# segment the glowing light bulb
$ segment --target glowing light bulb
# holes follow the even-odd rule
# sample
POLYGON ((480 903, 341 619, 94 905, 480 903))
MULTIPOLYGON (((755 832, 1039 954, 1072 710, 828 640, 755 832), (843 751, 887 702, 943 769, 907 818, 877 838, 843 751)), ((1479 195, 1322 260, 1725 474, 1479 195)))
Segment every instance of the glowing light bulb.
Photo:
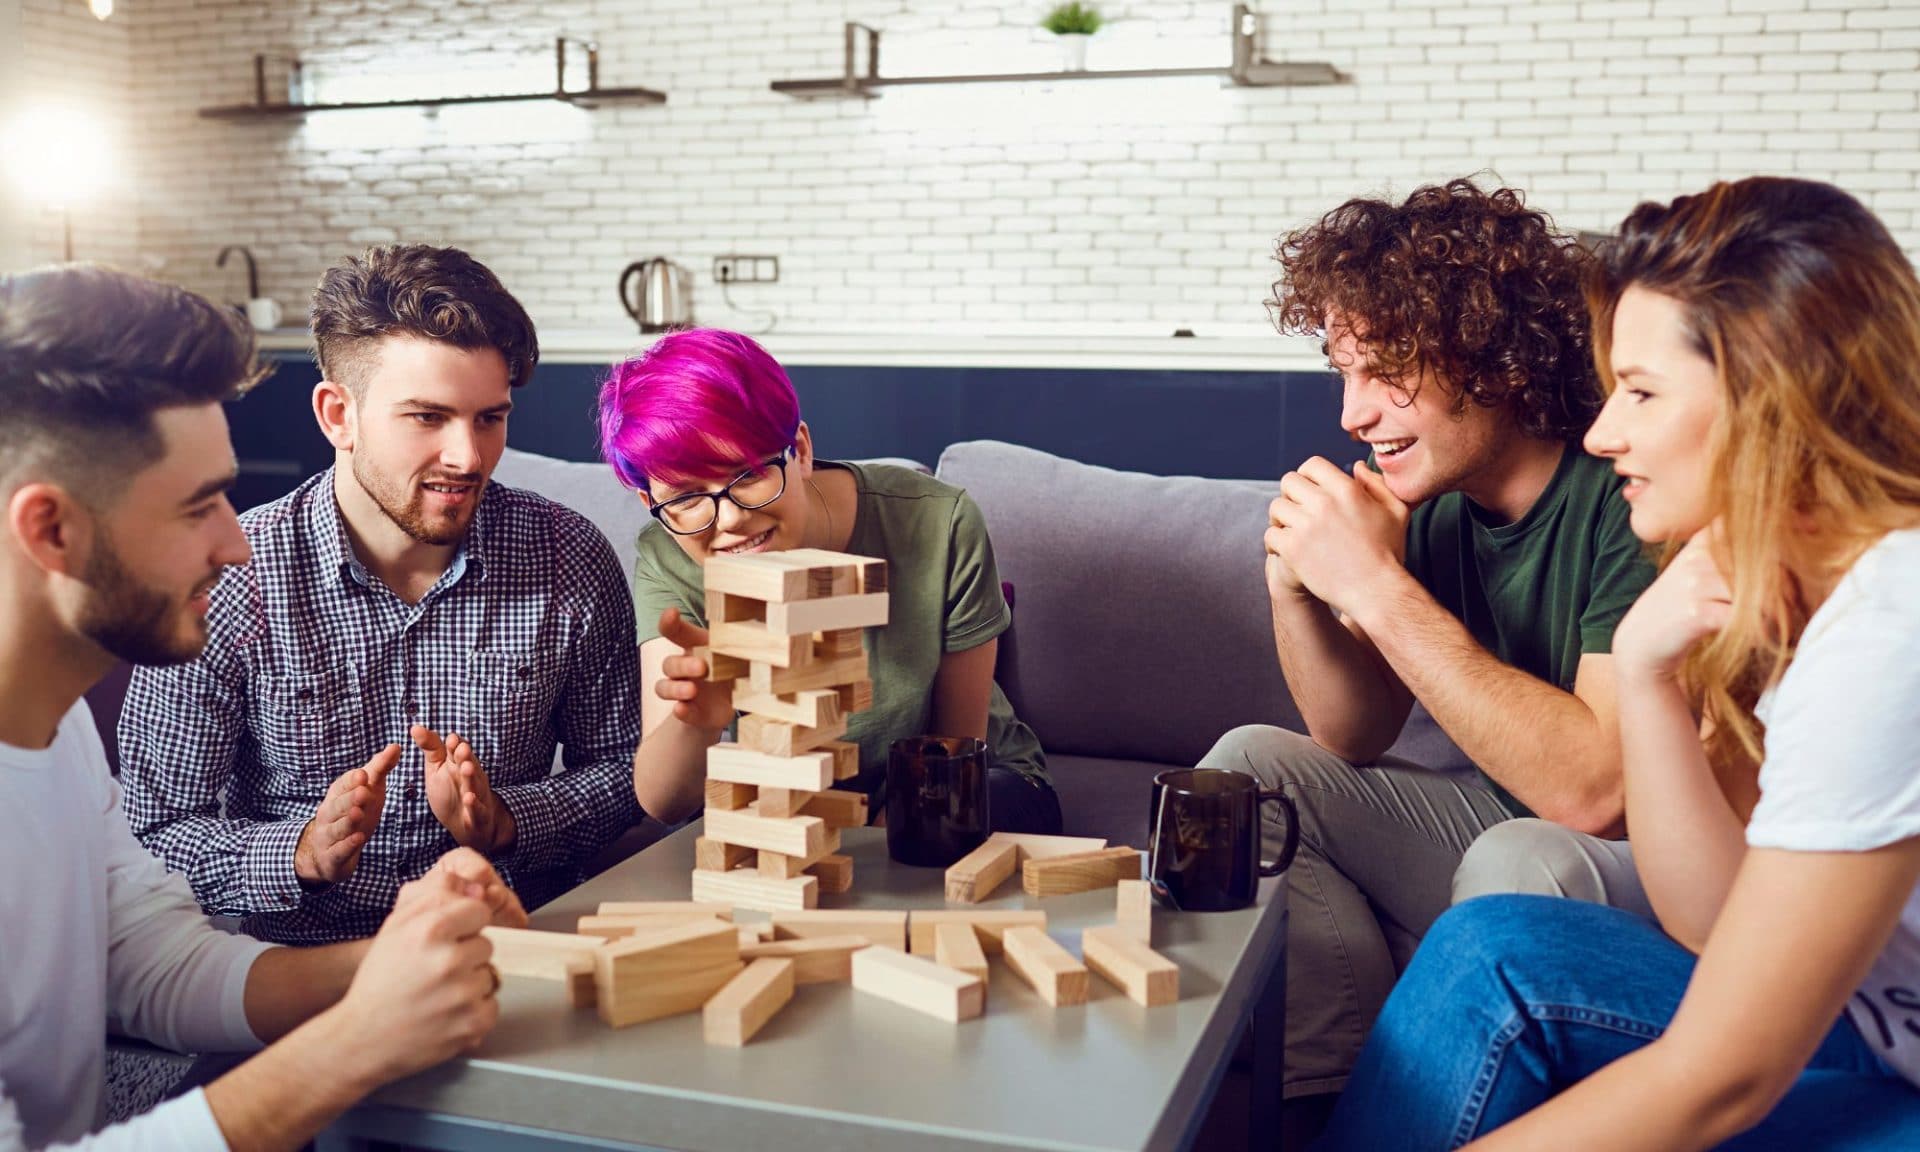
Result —
POLYGON ((114 0, 88 0, 88 6, 90 11, 98 20, 105 21, 114 13, 114 0))

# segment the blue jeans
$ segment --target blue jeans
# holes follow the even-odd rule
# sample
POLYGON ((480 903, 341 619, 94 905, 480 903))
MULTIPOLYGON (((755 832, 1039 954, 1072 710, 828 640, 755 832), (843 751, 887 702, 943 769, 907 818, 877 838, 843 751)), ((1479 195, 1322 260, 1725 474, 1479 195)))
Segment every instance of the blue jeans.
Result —
MULTIPOLYGON (((1619 910, 1567 899, 1514 895, 1480 897, 1452 909, 1437 921, 1384 1006, 1321 1142, 1321 1152, 1452 1149, 1517 1118, 1588 1075, 1660 1037, 1676 1011, 1697 959, 1647 920, 1619 910)), ((1729 1149, 1920 1149, 1920 1092, 1879 1059, 1844 1016, 1824 1041, 1787 1096, 1760 1125, 1721 1147, 1729 1149)))

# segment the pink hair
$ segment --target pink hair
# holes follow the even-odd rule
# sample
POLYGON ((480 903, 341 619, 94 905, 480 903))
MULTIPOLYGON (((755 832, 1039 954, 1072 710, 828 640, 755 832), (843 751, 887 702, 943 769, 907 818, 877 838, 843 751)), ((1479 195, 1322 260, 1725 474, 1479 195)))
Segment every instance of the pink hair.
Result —
POLYGON ((644 353, 613 366, 599 392, 598 417, 602 455, 626 485, 639 490, 652 480, 671 485, 709 477, 777 455, 793 443, 800 421, 798 401, 787 373, 761 346, 744 334, 715 329, 694 329, 667 334, 644 353))

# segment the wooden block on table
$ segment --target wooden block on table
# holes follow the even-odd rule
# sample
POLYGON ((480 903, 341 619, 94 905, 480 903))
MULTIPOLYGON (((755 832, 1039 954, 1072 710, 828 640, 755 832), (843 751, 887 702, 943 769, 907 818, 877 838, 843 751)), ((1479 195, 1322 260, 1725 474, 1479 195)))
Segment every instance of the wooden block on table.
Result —
POLYGON ((782 819, 773 819, 760 816, 755 808, 751 806, 741 811, 709 811, 705 814, 703 830, 706 838, 755 849, 815 859, 825 850, 827 827, 819 817, 804 816, 782 819))
POLYGON ((1043 897, 1067 894, 1114 886, 1122 879, 1140 879, 1143 854, 1131 847, 1115 847, 1076 855, 1055 857, 1042 860, 1028 859, 1022 864, 1023 888, 1028 896, 1043 897))
POLYGON ((1108 843, 1102 838, 1057 836, 996 832, 990 834, 989 839, 1004 842, 1012 842, 1021 848, 1022 862, 1031 859, 1049 859, 1061 856, 1081 854, 1105 848, 1108 843))
POLYGON ((594 937, 604 941, 624 939, 683 923, 728 920, 731 912, 730 908, 720 913, 687 914, 627 915, 583 915, 578 918, 576 930, 580 935, 594 937))
POLYGON ((938 964, 978 977, 984 982, 988 980, 988 964, 977 934, 971 925, 960 923, 945 923, 935 927, 935 959, 938 964))
POLYGON ((870 709, 873 705, 873 681, 864 679, 840 686, 836 690, 839 697, 839 707, 844 714, 853 714, 870 709))
POLYGON ((842 708, 842 689, 814 689, 785 695, 740 691, 735 693, 733 704, 736 710, 788 722, 804 727, 826 727, 837 721, 846 709, 842 708))
POLYGON ((818 899, 818 882, 814 877, 804 876, 788 880, 769 879, 749 870, 737 869, 729 872, 697 871, 692 874, 692 893, 696 898, 728 902, 736 907, 770 911, 808 909, 816 908, 818 899))
POLYGON ((698 837, 695 842, 696 854, 696 870, 712 872, 727 872, 750 862, 755 855, 755 850, 742 846, 729 844, 704 837, 698 837))
POLYGON ((753 715, 743 715, 738 722, 739 743, 773 757, 795 757, 843 737, 847 728, 846 717, 838 716, 832 723, 819 727, 804 727, 786 722, 753 715))
POLYGON ((1151 944, 1151 933, 1153 898, 1150 884, 1146 880, 1123 879, 1117 885, 1116 926, 1128 935, 1144 944, 1151 944))
POLYGON ((709 648, 714 652, 750 662, 755 668, 764 663, 783 668, 793 668, 811 663, 812 645, 810 636, 785 636, 770 631, 764 622, 743 621, 714 625, 710 632, 709 648))
POLYGON ((851 980, 856 989, 940 1019, 955 1023, 978 1016, 984 1011, 985 983, 978 978, 947 968, 928 960, 881 948, 869 948, 853 953, 851 959, 851 980))
POLYGON ((1018 844, 990 839, 948 868, 945 874, 945 899, 960 903, 976 903, 987 898, 1014 870, 1019 860, 1018 844))
POLYGON ((721 903, 687 901, 601 901, 597 910, 601 917, 639 917, 658 916, 673 917, 684 920, 694 920, 710 918, 731 919, 731 907, 721 903))
POLYGON ((864 651, 864 640, 865 628, 851 628, 825 631, 821 633, 816 642, 816 659, 828 659, 857 654, 864 651))
POLYGON ((704 590, 710 596, 716 592, 772 603, 802 600, 813 594, 809 566, 791 561, 776 553, 712 556, 704 563, 703 578, 704 590))
MULTIPOLYGON (((794 756, 770 755, 758 749, 733 742, 720 742, 707 749, 707 766, 710 800, 714 782, 727 782, 736 787, 774 787, 818 792, 830 787, 833 781, 834 764, 831 752, 813 751, 794 756)), ((742 808, 745 804, 726 804, 717 806, 727 810, 742 808)))
POLYGON ((1179 999, 1179 967, 1129 934, 1126 927, 1116 925, 1087 928, 1082 934, 1082 955, 1087 966, 1120 989, 1135 1002, 1150 1007, 1173 1003, 1179 999))
POLYGON ((883 626, 888 622, 889 594, 882 592, 873 594, 843 595, 766 605, 765 621, 768 632, 785 635, 807 635, 811 643, 811 633, 883 626))
POLYGON ((820 890, 823 894, 838 894, 851 890, 853 881, 853 859, 849 856, 832 854, 822 858, 807 868, 806 873, 818 878, 820 890))
POLYGON ((903 910, 850 910, 834 909, 809 911, 775 911, 771 917, 777 939, 860 935, 878 946, 904 952, 906 948, 909 914, 903 910))
POLYGON ((604 943, 602 939, 565 933, 488 926, 481 933, 494 945, 491 961, 497 971, 503 974, 559 981, 566 985, 570 1003, 576 1007, 592 1007, 596 998, 594 979, 594 955, 604 943))
POLYGON ((795 986, 794 963, 787 959, 764 957, 753 960, 703 1006, 703 1036, 708 1045, 739 1047, 747 1043, 777 1011, 792 999, 795 986))
POLYGON ((754 663, 749 670, 748 681, 754 693, 780 695, 810 690, 835 688, 843 684, 869 678, 867 653, 863 650, 849 655, 826 659, 815 658, 802 665, 775 666, 767 663, 754 663))
POLYGON ((868 797, 863 793, 846 790, 829 790, 814 794, 806 799, 800 810, 802 814, 820 818, 831 828, 863 827, 868 821, 868 797))
POLYGON ((841 847, 839 830, 827 829, 821 852, 812 857, 800 857, 762 850, 757 854, 756 869, 760 875, 781 879, 789 879, 806 873, 810 867, 829 857, 841 847))
POLYGON ((1045 929, 1048 915, 1044 910, 1014 909, 939 909, 913 912, 909 921, 911 952, 916 955, 931 956, 935 954, 935 931, 938 925, 946 923, 964 923, 974 928, 979 936, 983 950, 990 955, 1001 952, 1003 935, 1008 929, 1023 926, 1045 929))
POLYGON ((749 785, 714 779, 709 777, 705 784, 705 807, 709 810, 742 810, 755 799, 756 789, 749 785))
POLYGON ((850 957, 854 952, 871 946, 871 941, 862 935, 841 935, 766 941, 742 948, 742 958, 748 960, 766 957, 777 957, 791 960, 795 966, 795 982, 801 985, 847 981, 850 977, 850 957))
POLYGON ((1084 1004, 1088 998, 1089 980, 1087 968, 1041 928, 1017 927, 1006 931, 1003 940, 1007 964, 1038 992, 1045 1001, 1056 1007, 1084 1004))
POLYGON ((742 970, 736 926, 714 920, 709 923, 685 922, 654 932, 607 944, 595 953, 595 977, 598 1012, 606 1023, 616 1028, 696 1009, 742 970))
POLYGON ((688 654, 706 660, 709 671, 705 678, 707 682, 716 683, 730 682, 746 678, 750 671, 750 663, 736 657, 714 653, 709 646, 698 646, 688 650, 688 654))

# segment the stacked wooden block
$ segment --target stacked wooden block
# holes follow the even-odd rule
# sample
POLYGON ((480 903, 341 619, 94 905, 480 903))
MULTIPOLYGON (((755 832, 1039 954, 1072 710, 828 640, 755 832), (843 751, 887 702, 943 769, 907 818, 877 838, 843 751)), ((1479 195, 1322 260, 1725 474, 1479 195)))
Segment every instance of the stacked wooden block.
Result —
POLYGON ((710 680, 733 682, 733 704, 741 713, 737 741, 718 744, 708 752, 704 835, 697 843, 692 898, 766 910, 815 908, 821 892, 840 892, 852 887, 851 858, 838 854, 840 829, 867 823, 866 797, 832 787, 858 774, 858 746, 843 739, 849 715, 872 705, 872 691, 863 639, 864 628, 886 624, 889 604, 884 560, 808 549, 710 558, 705 568, 710 680))

